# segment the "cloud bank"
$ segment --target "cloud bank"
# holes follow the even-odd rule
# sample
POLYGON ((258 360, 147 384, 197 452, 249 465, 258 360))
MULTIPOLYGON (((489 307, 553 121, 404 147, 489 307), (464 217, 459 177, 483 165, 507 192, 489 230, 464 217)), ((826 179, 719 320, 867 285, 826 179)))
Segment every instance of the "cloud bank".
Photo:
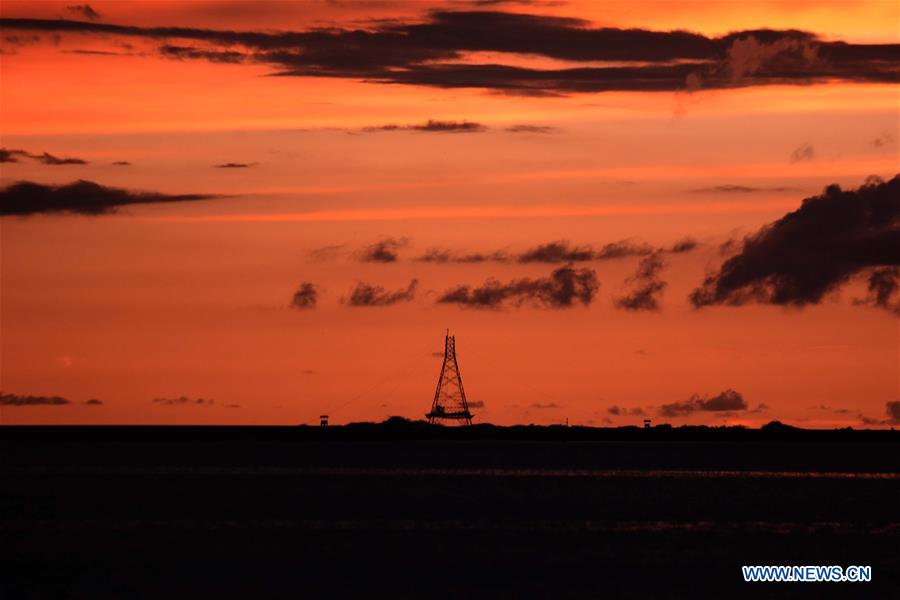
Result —
POLYGON ((74 13, 79 16, 92 20, 97 20, 102 16, 88 4, 81 4, 79 5, 70 5, 66 6, 66 10, 74 13))
POLYGON ((854 303, 882 308, 900 315, 900 268, 896 267, 886 267, 872 270, 869 274, 867 284, 867 296, 862 299, 856 299, 854 303))
POLYGON ((159 397, 152 400, 152 403, 169 406, 198 406, 207 407, 214 404, 214 400, 210 399, 198 398, 195 399, 184 396, 178 396, 180 397, 168 398, 159 397))
POLYGON ((315 308, 317 303, 318 295, 318 289, 314 284, 307 282, 303 282, 293 296, 290 306, 293 308, 302 310, 315 308))
POLYGON ((896 300, 897 288, 893 270, 884 268, 900 265, 900 175, 888 181, 871 179, 856 190, 843 190, 837 185, 828 186, 821 195, 806 198, 800 208, 769 224, 745 239, 739 252, 727 260, 690 294, 690 300, 696 308, 714 305, 741 305, 752 302, 799 307, 820 303, 826 295, 836 290, 858 274, 870 272, 869 287, 874 304, 887 308, 896 300))
POLYGON ((219 164, 214 165, 215 168, 228 169, 236 169, 249 168, 254 166, 258 163, 248 163, 230 162, 219 164))
POLYGON ((698 247, 698 241, 688 237, 681 240, 669 247, 655 247, 645 243, 639 243, 628 240, 622 240, 605 244, 599 247, 588 245, 577 246, 566 240, 559 240, 540 244, 519 254, 511 254, 505 251, 483 252, 463 252, 437 248, 432 248, 415 260, 434 263, 458 263, 503 262, 516 261, 524 264, 533 263, 557 264, 609 260, 646 256, 663 253, 679 254, 692 251, 698 247))
POLYGON ((71 213, 85 215, 99 215, 115 212, 117 208, 124 205, 194 201, 216 198, 218 196, 206 194, 187 194, 175 195, 150 192, 138 192, 104 186, 91 181, 79 180, 73 183, 60 185, 43 184, 27 181, 14 183, 0 190, 0 216, 23 216, 52 213, 71 213))
POLYGON ((19 157, 28 158, 44 164, 52 166, 69 165, 81 165, 88 164, 87 160, 73 157, 59 157, 46 152, 38 154, 19 149, 14 149, 0 148, 0 163, 17 163, 19 157))
POLYGON ((419 124, 409 124, 405 125, 391 124, 377 126, 363 127, 362 132, 413 131, 439 133, 478 133, 486 131, 488 128, 484 125, 479 123, 468 121, 446 121, 429 119, 427 122, 419 124))
POLYGON ((450 250, 437 248, 430 248, 421 256, 416 259, 417 261, 442 264, 447 263, 480 263, 489 261, 500 262, 506 262, 511 259, 509 255, 502 251, 498 251, 490 253, 462 253, 450 250))
POLYGON ((724 184, 716 186, 692 189, 691 192, 696 193, 742 194, 749 194, 771 192, 790 192, 797 191, 797 188, 780 186, 772 187, 759 187, 736 184, 724 184))
POLYGON ((867 417, 861 414, 859 416, 860 420, 865 424, 870 425, 900 425, 900 400, 893 401, 889 401, 885 403, 885 409, 886 419, 880 419, 867 417))
POLYGON ((632 289, 626 295, 616 298, 614 303, 617 308, 633 311, 658 311, 660 298, 668 283, 659 279, 659 273, 665 268, 665 263, 659 253, 655 253, 641 260, 634 275, 625 282, 632 285, 632 289))
POLYGON ((387 290, 381 286, 373 285, 362 282, 358 282, 351 292, 349 297, 346 302, 349 306, 358 307, 376 307, 387 306, 399 303, 413 301, 418 284, 418 279, 412 279, 407 288, 391 291, 387 290))
POLYGON ((25 406, 59 406, 72 404, 69 400, 65 398, 57 396, 48 396, 22 395, 7 393, 0 393, 0 405, 24 407, 25 406))
POLYGON ((740 393, 732 389, 728 389, 712 397, 701 396, 696 394, 686 401, 669 404, 663 404, 660 408, 659 412, 661 416, 670 417, 678 417, 687 416, 695 412, 710 412, 741 411, 749 409, 746 401, 740 393))
POLYGON ((586 306, 591 303, 599 286, 595 271, 587 268, 578 269, 569 264, 554 270, 548 277, 535 279, 529 278, 522 278, 503 283, 496 279, 488 279, 483 285, 476 287, 461 285, 445 291, 436 302, 446 304, 456 304, 467 307, 486 309, 496 309, 506 306, 520 307, 524 305, 553 309, 568 308, 580 303, 586 306))
POLYGON ((806 31, 762 29, 739 31, 715 38, 685 31, 657 31, 635 28, 596 27, 582 19, 500 11, 459 11, 435 10, 418 21, 371 21, 366 28, 319 28, 297 31, 235 31, 180 27, 144 27, 59 19, 0 19, 0 25, 7 31, 70 33, 149 39, 160 43, 159 54, 168 58, 229 63, 265 64, 278 76, 350 78, 366 82, 451 88, 479 88, 509 94, 546 96, 613 91, 669 91, 732 88, 746 86, 822 83, 836 80, 856 82, 897 82, 900 78, 900 44, 863 44, 824 40, 806 31), (557 68, 537 68, 513 61, 503 64, 503 55, 533 56, 569 62, 557 68), (477 52, 497 53, 501 57, 488 63, 471 57, 477 52))
POLYGON ((398 251, 408 246, 409 240, 405 238, 396 238, 388 237, 366 247, 356 253, 358 260, 365 262, 376 262, 385 263, 396 262, 398 259, 398 251))

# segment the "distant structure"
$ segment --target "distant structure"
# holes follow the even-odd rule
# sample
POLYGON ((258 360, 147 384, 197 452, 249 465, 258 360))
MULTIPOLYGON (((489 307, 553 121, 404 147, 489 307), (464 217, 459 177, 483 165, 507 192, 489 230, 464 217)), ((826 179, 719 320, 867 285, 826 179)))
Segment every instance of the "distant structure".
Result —
POLYGON ((643 422, 643 426, 646 430, 647 429, 651 428, 651 419, 644 419, 643 422))
POLYGON ((323 427, 327 427, 328 425, 328 415, 321 415, 320 418, 320 426, 323 427))
POLYGON ((443 361, 432 406, 431 411, 426 414, 429 423, 454 423, 462 425, 472 425, 472 416, 466 398, 456 356, 455 341, 455 336, 449 336, 449 329, 445 337, 445 348, 443 361))

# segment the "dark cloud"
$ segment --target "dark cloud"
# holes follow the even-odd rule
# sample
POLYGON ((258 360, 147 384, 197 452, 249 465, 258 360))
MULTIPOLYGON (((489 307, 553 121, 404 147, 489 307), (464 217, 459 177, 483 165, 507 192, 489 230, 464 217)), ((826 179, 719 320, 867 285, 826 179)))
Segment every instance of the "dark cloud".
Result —
POLYGON ((805 161, 815 160, 816 154, 814 147, 808 143, 804 143, 794 149, 790 156, 790 162, 795 163, 805 161))
MULTIPOLYGON (((828 186, 821 195, 804 199, 800 208, 765 226, 756 233, 745 238, 739 252, 725 261, 717 271, 706 277, 702 285, 691 293, 690 298, 695 307, 714 305, 741 305, 751 302, 797 306, 819 303, 825 295, 837 289, 857 274, 875 268, 900 264, 900 175, 886 182, 872 178, 856 190, 843 190, 837 185, 828 186)), ((876 301, 880 292, 889 292, 881 297, 882 306, 886 304, 897 289, 891 287, 890 272, 882 271, 875 277, 874 290, 876 301)))
POLYGON ((567 241, 557 241, 540 245, 519 255, 518 261, 526 263, 530 262, 559 263, 588 261, 593 259, 595 254, 592 248, 588 247, 571 247, 567 241))
POLYGON ((546 410, 559 409, 564 408, 564 406, 551 401, 550 403, 533 403, 527 406, 528 408, 542 410, 546 410))
MULTIPOLYGON (((596 260, 609 260, 639 256, 647 256, 663 251, 645 243, 636 243, 629 240, 624 240, 608 243, 596 249, 589 246, 571 246, 568 241, 563 240, 540 245, 519 255, 517 259, 521 262, 545 262, 549 263, 589 261, 596 260)), ((694 249, 697 245, 696 241, 686 238, 673 245, 668 251, 676 253, 688 252, 694 249)))
POLYGON ((245 163, 229 162, 214 165, 215 168, 232 169, 243 168, 249 168, 257 165, 257 163, 245 163))
POLYGON ((241 52, 230 50, 207 50, 191 47, 167 45, 163 45, 159 49, 160 54, 164 57, 179 61, 192 60, 204 60, 215 63, 230 64, 238 64, 247 61, 249 56, 241 52))
POLYGON ((75 13, 79 16, 92 20, 97 20, 102 16, 88 4, 81 4, 79 5, 70 5, 66 6, 66 10, 75 13))
POLYGON ((669 251, 676 254, 690 252, 696 249, 700 245, 694 238, 686 237, 673 244, 669 251))
POLYGON ((418 279, 412 279, 407 288, 391 291, 386 290, 382 286, 372 285, 362 282, 358 282, 351 292, 348 300, 346 301, 349 306, 364 307, 387 306, 403 302, 408 302, 414 299, 418 283, 418 279))
POLYGON ((443 34, 454 43, 442 47, 456 51, 477 50, 537 54, 570 61, 609 61, 632 62, 635 66, 581 67, 561 69, 535 69, 492 64, 465 64, 449 61, 412 65, 406 69, 385 74, 382 81, 451 87, 482 87, 520 94, 551 94, 616 90, 677 90, 692 87, 716 88, 781 83, 823 81, 831 77, 840 79, 895 80, 898 72, 884 62, 897 54, 896 46, 855 46, 848 52, 845 44, 822 42, 806 32, 762 30, 738 32, 718 38, 710 38, 681 31, 659 32, 635 29, 590 28, 588 23, 574 19, 497 12, 459 13, 435 12, 431 23, 396 27, 414 39, 426 33, 434 38, 443 34))
POLYGON ((645 243, 637 243, 627 240, 608 243, 597 248, 587 245, 576 246, 566 240, 561 240, 540 244, 517 255, 511 255, 503 250, 489 253, 475 252, 468 253, 437 248, 432 248, 415 260, 434 263, 455 263, 506 262, 513 260, 523 263, 544 263, 553 264, 620 259, 637 256, 646 256, 661 252, 680 253, 692 251, 699 245, 693 238, 684 238, 668 248, 657 248, 645 243))
MULTIPOLYGON (((449 63, 423 65, 401 71, 392 71, 372 80, 377 82, 437 87, 450 89, 461 88, 474 88, 489 89, 508 95, 542 97, 563 96, 578 93, 598 93, 610 91, 676 91, 683 88, 686 78, 698 67, 690 64, 658 66, 618 67, 584 67, 551 70, 493 64, 480 65, 476 64, 449 63)), ((284 75, 298 75, 302 72, 288 72, 284 75)))
POLYGON ((478 263, 490 261, 501 262, 506 262, 510 260, 509 255, 502 251, 498 251, 491 253, 458 253, 450 250, 437 248, 432 248, 427 250, 424 254, 415 260, 433 263, 478 263))
POLYGON ((665 263, 659 253, 655 253, 641 260, 634 276, 636 280, 654 279, 665 266, 665 263))
POLYGON ((871 418, 861 414, 860 413, 859 418, 864 424, 871 425, 900 425, 900 400, 893 401, 889 401, 885 403, 885 413, 887 418, 883 419, 871 418))
POLYGON ((150 192, 138 192, 104 186, 90 181, 80 180, 73 183, 60 185, 43 184, 26 181, 14 183, 0 190, 0 216, 14 215, 21 216, 46 213, 73 213, 87 215, 97 215, 114 212, 122 205, 178 202, 204 200, 218 197, 210 194, 187 194, 175 195, 150 192))
POLYGON ((0 148, 0 163, 18 162, 17 156, 25 153, 20 150, 12 150, 4 148, 0 148))
POLYGON ((625 281, 633 287, 625 296, 617 297, 614 302, 615 306, 621 309, 636 311, 659 311, 659 300, 668 283, 660 280, 658 276, 666 265, 659 253, 655 253, 641 260, 634 275, 625 281))
POLYGON ((131 166, 132 163, 131 163, 127 161, 115 161, 112 163, 110 163, 114 166, 131 166))
POLYGON ((82 404, 93 406, 97 406, 105 404, 100 400, 98 399, 90 399, 86 401, 82 404))
POLYGON ((549 6, 552 5, 558 5, 561 3, 550 1, 540 2, 537 0, 468 0, 468 2, 463 2, 476 6, 498 6, 506 4, 533 5, 541 4, 549 6))
POLYGON ((59 406, 71 404, 69 400, 65 398, 57 396, 45 396, 23 395, 7 393, 0 393, 0 405, 9 406, 59 406))
POLYGON ((645 414, 643 410, 639 407, 629 409, 625 407, 619 407, 618 405, 614 405, 607 408, 607 413, 616 416, 624 416, 628 415, 639 416, 645 414))
POLYGON ((888 401, 885 406, 888 419, 891 423, 895 423, 900 424, 900 399, 895 401, 888 401))
POLYGON ((857 299, 853 303, 868 305, 886 309, 900 315, 900 268, 896 267, 885 267, 871 270, 868 277, 867 286, 867 296, 863 299, 857 299))
POLYGON ((396 238, 388 237, 368 246, 362 250, 358 251, 356 255, 359 260, 366 262, 379 262, 383 263, 396 262, 398 258, 398 251, 408 246, 409 240, 405 238, 396 238))
POLYGON ((860 82, 895 82, 900 80, 900 44, 860 44, 822 40, 812 33, 793 30, 746 30, 714 38, 684 31, 656 31, 592 26, 589 22, 573 18, 494 11, 435 11, 420 20, 406 22, 393 20, 374 23, 367 29, 318 28, 284 32, 236 31, 173 27, 137 27, 68 20, 0 19, 3 29, 34 32, 73 33, 149 38, 162 44, 161 55, 175 59, 271 65, 279 76, 352 78, 369 82, 453 88, 483 88, 503 93, 535 96, 608 91, 670 91, 843 81, 860 82), (579 63, 609 63, 551 69, 467 61, 472 52, 531 55, 579 63), (172 40, 187 40, 191 45, 172 45, 172 40))
POLYGON ((488 128, 484 125, 479 123, 467 121, 453 121, 431 120, 431 119, 424 123, 403 125, 393 124, 365 127, 361 131, 368 132, 393 131, 412 131, 445 133, 477 133, 487 131, 488 128))
POLYGON ((467 401, 468 407, 471 408, 484 408, 486 404, 482 401, 474 400, 476 401, 467 401))
POLYGON ((58 157, 45 152, 40 155, 32 156, 35 160, 48 165, 66 165, 79 164, 77 165, 87 164, 87 161, 78 158, 66 157, 58 157))
POLYGON ((787 187, 757 187, 734 184, 725 184, 709 187, 692 189, 691 192, 696 193, 715 193, 738 194, 749 194, 765 192, 789 192, 798 191, 797 188, 787 187))
POLYGON ((214 404, 214 400, 210 399, 198 398, 195 399, 184 396, 172 398, 155 398, 151 401, 157 404, 171 406, 200 406, 207 407, 214 404))
POLYGON ((706 412, 743 411, 748 410, 748 405, 740 393, 729 389, 713 397, 707 397, 696 394, 686 401, 669 404, 663 404, 660 408, 659 412, 661 416, 670 417, 677 417, 689 415, 697 411, 706 412))
POLYGON ((627 240, 623 240, 616 242, 608 243, 601 247, 595 254, 595 259, 602 260, 616 259, 636 256, 644 256, 652 254, 655 251, 653 247, 648 244, 637 244, 627 240))
POLYGON ((67 54, 89 55, 100 56, 132 56, 133 53, 124 52, 104 51, 94 50, 76 49, 71 50, 63 50, 60 52, 67 54))
POLYGON ((0 162, 18 162, 17 157, 24 157, 32 159, 47 165, 55 166, 66 165, 81 165, 88 164, 86 160, 72 157, 58 157, 49 153, 45 152, 38 154, 19 149, 8 149, 4 148, 0 150, 0 162))
POLYGON ((299 288, 294 294, 290 306, 296 309, 312 309, 316 306, 318 295, 318 288, 312 283, 305 282, 300 284, 299 288))
POLYGON ((503 283, 495 279, 488 279, 482 286, 473 288, 463 285, 445 291, 438 299, 438 303, 457 304, 474 308, 496 309, 506 305, 510 305, 519 307, 526 304, 542 308, 569 308, 579 302, 586 306, 590 304, 599 286, 595 271, 591 269, 576 269, 570 264, 553 271, 549 277, 536 279, 524 278, 503 283))
POLYGON ((557 128, 549 126, 525 124, 517 124, 505 128, 504 131, 512 133, 543 134, 548 134, 558 132, 557 128))

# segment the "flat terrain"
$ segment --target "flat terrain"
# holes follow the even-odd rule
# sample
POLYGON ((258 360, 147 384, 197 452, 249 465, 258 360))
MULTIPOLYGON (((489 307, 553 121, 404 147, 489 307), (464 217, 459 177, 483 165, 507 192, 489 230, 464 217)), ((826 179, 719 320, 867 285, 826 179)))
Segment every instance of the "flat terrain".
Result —
POLYGON ((734 432, 731 442, 723 432, 584 432, 532 430, 530 436, 497 429, 491 435, 366 427, 319 430, 295 428, 0 428, 2 588, 3 598, 299 597, 342 594, 402 597, 812 597, 898 597, 900 578, 900 438, 893 432, 790 432, 786 433, 734 432), (866 584, 744 584, 740 572, 741 564, 872 565, 874 582, 866 584))

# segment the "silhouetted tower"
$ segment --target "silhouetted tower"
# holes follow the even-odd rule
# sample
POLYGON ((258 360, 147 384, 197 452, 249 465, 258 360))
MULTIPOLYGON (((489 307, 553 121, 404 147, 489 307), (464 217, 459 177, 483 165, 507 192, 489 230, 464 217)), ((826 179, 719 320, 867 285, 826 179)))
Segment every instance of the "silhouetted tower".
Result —
POLYGON ((472 416, 466 398, 457 360, 455 346, 455 336, 449 336, 449 329, 445 338, 445 348, 443 361, 431 410, 426 416, 430 424, 443 421, 454 422, 466 425, 472 425, 472 416))

